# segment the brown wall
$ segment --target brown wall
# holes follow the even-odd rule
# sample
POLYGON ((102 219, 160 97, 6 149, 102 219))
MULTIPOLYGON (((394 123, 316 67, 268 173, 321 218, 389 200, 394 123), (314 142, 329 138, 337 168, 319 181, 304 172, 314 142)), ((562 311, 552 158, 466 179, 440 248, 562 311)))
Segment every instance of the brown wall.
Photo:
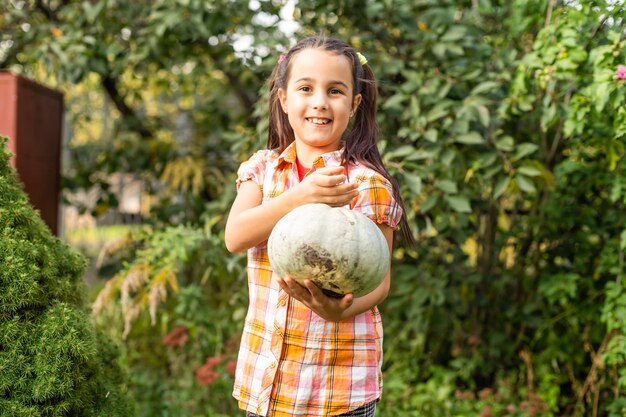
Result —
POLYGON ((8 149, 15 154, 11 164, 15 167, 33 206, 39 210, 44 221, 55 234, 59 234, 58 220, 59 214, 60 162, 63 110, 63 94, 22 77, 6 72, 0 71, 0 135, 9 136, 8 149))

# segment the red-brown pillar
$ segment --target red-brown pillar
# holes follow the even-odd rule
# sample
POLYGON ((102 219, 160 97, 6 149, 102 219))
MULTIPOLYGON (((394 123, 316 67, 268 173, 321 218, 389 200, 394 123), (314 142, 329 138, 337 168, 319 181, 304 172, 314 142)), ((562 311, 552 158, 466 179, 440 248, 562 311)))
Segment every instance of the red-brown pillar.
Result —
POLYGON ((14 155, 10 164, 15 167, 32 205, 40 211, 41 217, 54 233, 58 235, 60 231, 58 226, 60 183, 60 162, 63 114, 63 95, 59 92, 27 79, 4 71, 0 71, 0 135, 9 136, 8 148, 14 155))

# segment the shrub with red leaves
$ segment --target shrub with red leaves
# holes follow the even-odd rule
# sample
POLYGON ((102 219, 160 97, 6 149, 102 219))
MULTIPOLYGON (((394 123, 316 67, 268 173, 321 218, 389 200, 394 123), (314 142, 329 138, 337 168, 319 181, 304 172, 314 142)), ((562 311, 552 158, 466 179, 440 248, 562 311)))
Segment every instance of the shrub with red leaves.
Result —
POLYGON ((221 362, 219 357, 208 357, 204 365, 197 369, 195 373, 197 382, 202 385, 209 385, 219 378, 219 374, 212 369, 221 362))
POLYGON ((177 326, 162 339, 162 344, 167 346, 180 347, 185 345, 189 339, 188 328, 184 326, 177 326))

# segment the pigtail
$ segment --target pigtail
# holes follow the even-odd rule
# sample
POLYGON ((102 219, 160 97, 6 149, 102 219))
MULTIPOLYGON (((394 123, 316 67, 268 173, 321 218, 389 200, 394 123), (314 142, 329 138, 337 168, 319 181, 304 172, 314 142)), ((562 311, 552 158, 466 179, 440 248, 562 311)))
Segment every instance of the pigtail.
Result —
POLYGON ((384 165, 376 144, 378 136, 377 113, 377 86, 374 74, 370 66, 366 64, 362 66, 355 55, 353 62, 356 67, 357 78, 355 83, 357 87, 356 92, 361 94, 361 102, 356 111, 353 127, 346 137, 343 158, 344 162, 359 162, 380 173, 392 184, 394 198, 402 210, 403 214, 400 223, 400 231, 404 242, 408 245, 413 245, 415 240, 410 230, 406 214, 405 205, 400 193, 399 184, 387 170, 384 165))
POLYGON ((286 57, 282 55, 268 79, 269 99, 269 119, 267 149, 276 149, 280 154, 294 139, 294 133, 289 123, 287 115, 283 110, 278 95, 279 88, 284 88, 284 82, 288 66, 286 57))
POLYGON ((355 94, 361 94, 362 98, 355 115, 355 120, 352 127, 345 140, 346 144, 345 150, 344 159, 348 161, 379 162, 382 166, 382 161, 378 152, 376 145, 378 134, 378 126, 376 122, 377 114, 377 87, 375 77, 369 65, 361 65, 357 60, 354 65, 357 66, 355 85, 355 94))

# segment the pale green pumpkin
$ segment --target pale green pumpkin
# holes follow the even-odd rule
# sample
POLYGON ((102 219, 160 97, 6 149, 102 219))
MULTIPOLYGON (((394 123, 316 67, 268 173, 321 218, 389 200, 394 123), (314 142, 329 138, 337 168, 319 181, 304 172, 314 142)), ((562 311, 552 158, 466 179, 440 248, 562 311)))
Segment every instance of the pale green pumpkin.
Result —
POLYGON ((328 295, 336 297, 351 292, 356 298, 365 295, 379 286, 388 271, 390 256, 387 242, 383 234, 373 221, 361 213, 345 208, 334 208, 324 204, 307 204, 294 209, 280 220, 275 226, 268 240, 268 251, 270 263, 275 274, 282 277, 290 277, 301 283, 306 279, 310 279, 328 295))

